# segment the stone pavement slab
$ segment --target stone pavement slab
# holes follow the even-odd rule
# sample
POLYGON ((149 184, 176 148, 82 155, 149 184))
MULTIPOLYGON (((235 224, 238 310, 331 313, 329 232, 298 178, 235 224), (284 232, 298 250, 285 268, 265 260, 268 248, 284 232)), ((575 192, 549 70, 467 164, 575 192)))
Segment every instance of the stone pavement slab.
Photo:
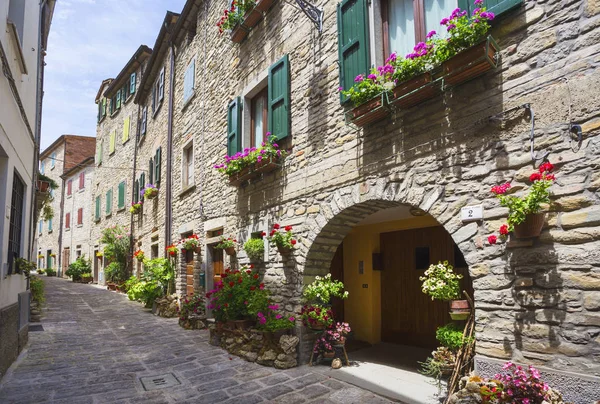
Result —
POLYGON ((307 366, 282 371, 247 362, 209 344, 208 331, 186 330, 179 327, 177 319, 168 319, 157 317, 137 303, 129 301, 126 296, 90 285, 76 284, 66 280, 45 277, 47 304, 42 321, 44 331, 30 332, 28 346, 0 383, 0 403, 28 404, 37 403, 121 403, 125 404, 144 403, 237 403, 242 404, 265 403, 388 403, 393 402, 347 383, 334 380, 307 366), (139 380, 143 377, 151 377, 161 383, 158 377, 172 374, 181 385, 146 391, 139 380))

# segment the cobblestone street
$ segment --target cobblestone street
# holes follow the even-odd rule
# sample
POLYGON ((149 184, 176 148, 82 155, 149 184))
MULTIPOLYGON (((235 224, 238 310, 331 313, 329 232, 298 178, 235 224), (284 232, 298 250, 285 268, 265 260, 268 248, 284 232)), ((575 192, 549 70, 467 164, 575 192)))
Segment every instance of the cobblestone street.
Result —
POLYGON ((2 381, 0 392, 1 403, 188 403, 238 403, 249 404, 262 402, 279 403, 385 403, 390 401, 348 384, 327 377, 306 366, 282 371, 246 362, 208 344, 208 331, 187 331, 179 327, 176 320, 156 317, 138 303, 130 302, 125 295, 60 279, 45 277, 47 302, 42 321, 43 331, 30 332, 29 345, 2 381), (146 391, 139 378, 164 376, 172 373, 178 385, 146 391))

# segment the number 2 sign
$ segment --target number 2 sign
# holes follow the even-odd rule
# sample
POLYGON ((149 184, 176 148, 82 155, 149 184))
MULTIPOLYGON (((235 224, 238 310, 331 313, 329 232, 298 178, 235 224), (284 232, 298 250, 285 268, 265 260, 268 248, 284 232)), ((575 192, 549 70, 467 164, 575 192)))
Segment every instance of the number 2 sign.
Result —
POLYGON ((473 206, 466 206, 461 209, 461 218, 463 222, 482 220, 483 218, 483 205, 475 205, 473 206))

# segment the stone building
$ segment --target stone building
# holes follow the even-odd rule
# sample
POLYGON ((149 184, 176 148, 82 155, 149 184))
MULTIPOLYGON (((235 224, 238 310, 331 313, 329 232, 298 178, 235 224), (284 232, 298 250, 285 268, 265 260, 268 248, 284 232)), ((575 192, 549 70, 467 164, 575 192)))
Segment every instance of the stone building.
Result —
POLYGON ((29 292, 27 279, 17 268, 15 259, 20 258, 35 261, 34 235, 35 231, 36 198, 40 197, 41 191, 37 186, 38 159, 40 148, 40 136, 45 58, 48 37, 55 4, 55 0, 33 1, 8 0, 0 2, 0 102, 0 204, 2 211, 0 218, 0 377, 2 377, 28 341, 29 292))
MULTIPOLYGON (((93 250, 90 241, 90 234, 93 221, 92 186, 94 182, 94 156, 92 147, 92 154, 71 169, 65 172, 62 176, 66 188, 63 205, 63 225, 60 231, 61 235, 63 264, 63 276, 69 264, 73 263, 77 258, 82 257, 94 260, 93 250)), ((98 273, 93 273, 95 281, 98 277, 98 273)))
POLYGON ((174 53, 169 41, 170 35, 180 14, 167 12, 153 48, 153 52, 146 65, 135 100, 140 112, 135 159, 135 188, 140 190, 140 195, 135 194, 133 201, 144 200, 143 208, 140 214, 134 215, 132 231, 134 250, 143 250, 146 257, 157 258, 165 256, 165 247, 172 243, 168 220, 171 214, 170 161, 169 154, 170 142, 173 127, 172 118, 169 112, 172 108, 172 82, 171 73, 174 60, 174 53), (145 199, 141 194, 145 187, 150 184, 159 188, 158 196, 153 199, 145 199))
MULTIPOLYGON (((337 86, 347 87, 372 64, 381 65, 392 49, 404 52, 457 6, 474 8, 462 1, 417 10, 418 23, 407 31, 401 1, 348 0, 324 3, 322 32, 298 9, 283 1, 277 1, 241 43, 232 43, 228 34, 219 35, 215 25, 224 10, 221 3, 189 0, 172 32, 176 55, 172 165, 172 239, 177 239, 194 230, 205 245, 200 261, 210 289, 218 267, 248 262, 241 247, 231 263, 213 250, 219 234, 232 234, 242 243, 255 232, 268 232, 275 223, 292 226, 299 241, 292 255, 283 257, 268 244, 260 273, 289 313, 299 311, 301 288, 316 276, 330 272, 343 279, 351 295, 340 310, 358 338, 371 343, 387 342, 431 348, 436 327, 447 321, 447 308, 421 294, 419 276, 429 263, 448 259, 467 274, 463 288, 473 291, 476 311, 477 369, 484 375, 493 375, 506 359, 542 366, 549 382, 565 392, 566 399, 580 403, 599 398, 600 300, 598 245, 598 137, 600 126, 598 84, 600 5, 597 1, 493 1, 490 10, 496 13, 491 34, 500 47, 499 67, 472 81, 444 88, 438 95, 414 108, 400 109, 361 130, 344 122, 348 106, 341 105, 337 86), (555 164, 557 179, 542 235, 535 239, 489 245, 486 237, 498 229, 508 213, 490 191, 492 185, 509 181, 518 189, 524 189, 543 156, 555 164), (281 168, 240 186, 232 186, 212 166, 223 161, 223 155, 253 146, 267 130, 277 135, 280 148, 290 151, 281 168), (483 220, 462 222, 462 206, 483 205, 483 220)), ((296 331, 303 339, 301 358, 306 361, 312 342, 300 325, 296 331)), ((189 272, 178 273, 179 293, 190 283, 189 272)))
POLYGON ((64 232, 66 228, 66 213, 72 218, 70 211, 66 210, 64 205, 68 204, 67 200, 71 200, 74 193, 83 191, 79 177, 75 180, 64 176, 75 170, 78 170, 85 161, 94 156, 95 138, 75 135, 62 135, 40 154, 40 172, 55 181, 58 187, 50 191, 53 198, 51 205, 54 215, 51 219, 45 221, 43 217, 39 217, 36 228, 37 264, 39 268, 51 268, 57 271, 58 276, 63 276, 64 272, 72 261, 69 251, 63 249, 64 232))
POLYGON ((91 185, 92 193, 90 202, 94 209, 89 218, 93 221, 89 237, 90 245, 94 248, 90 252, 93 259, 94 280, 104 285, 105 279, 103 270, 105 262, 102 256, 97 256, 104 250, 100 242, 103 229, 117 224, 131 228, 132 218, 129 209, 132 198, 138 194, 133 176, 135 153, 135 141, 138 122, 138 118, 141 114, 140 108, 134 102, 142 77, 145 66, 152 53, 151 49, 142 44, 115 78, 104 80, 101 85, 95 101, 98 108, 98 120, 96 136, 96 150, 94 179, 91 185))

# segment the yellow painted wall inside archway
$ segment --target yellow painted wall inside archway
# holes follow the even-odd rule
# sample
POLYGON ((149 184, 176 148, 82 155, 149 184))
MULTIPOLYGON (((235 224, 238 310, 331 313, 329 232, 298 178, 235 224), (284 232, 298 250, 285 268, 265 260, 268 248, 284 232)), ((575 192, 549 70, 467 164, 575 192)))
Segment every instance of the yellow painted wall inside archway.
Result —
POLYGON ((354 227, 344 240, 344 283, 349 295, 348 299, 344 302, 344 320, 349 323, 354 333, 355 339, 374 344, 381 341, 381 271, 373 271, 372 264, 372 253, 380 253, 380 233, 436 226, 440 225, 431 215, 406 219, 354 227), (359 274, 359 261, 364 261, 364 274, 359 274), (366 284, 367 288, 362 287, 366 284))

